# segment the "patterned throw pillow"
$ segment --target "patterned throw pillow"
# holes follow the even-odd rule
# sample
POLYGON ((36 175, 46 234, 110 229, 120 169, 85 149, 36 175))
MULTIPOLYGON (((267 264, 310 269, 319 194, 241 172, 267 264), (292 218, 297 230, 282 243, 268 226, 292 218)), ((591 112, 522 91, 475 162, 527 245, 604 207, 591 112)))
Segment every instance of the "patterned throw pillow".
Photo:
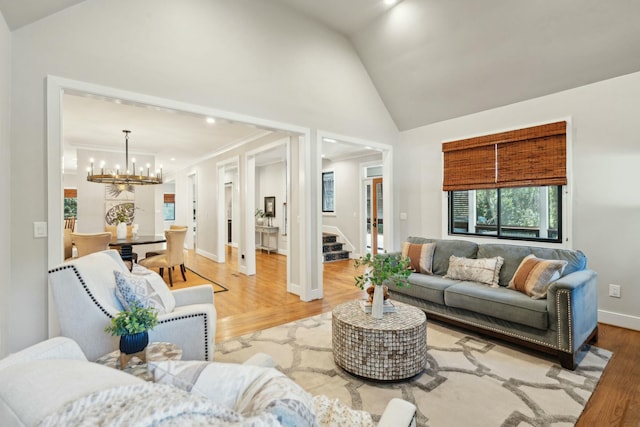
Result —
POLYGON ((498 287, 500 270, 505 260, 500 256, 492 258, 484 258, 474 259, 458 257, 451 255, 449 261, 449 265, 448 270, 444 278, 459 280, 465 280, 483 283, 494 287, 498 287))
POLYGON ((316 425, 315 407, 313 397, 292 380, 276 369, 258 366, 198 361, 163 361, 161 362, 149 362, 149 367, 155 382, 173 385, 194 394, 198 394, 247 416, 253 416, 268 411, 277 418, 281 425, 294 427, 316 425))
POLYGON ((526 294, 533 299, 542 299, 546 298, 548 288, 551 283, 561 277, 562 272, 567 264, 567 261, 561 260, 547 260, 538 258, 532 254, 525 257, 520 264, 513 277, 509 283, 508 288, 517 290, 526 294))
POLYGON ((129 310, 132 305, 141 305, 146 308, 155 308, 159 314, 170 313, 175 307, 175 299, 160 276, 153 274, 140 275, 122 271, 114 270, 116 285, 115 292, 116 296, 125 310, 129 310))
POLYGON ((415 244, 407 242, 403 242, 401 256, 403 258, 410 257, 410 267, 413 271, 425 274, 433 274, 432 269, 433 256, 435 249, 435 243, 415 244))

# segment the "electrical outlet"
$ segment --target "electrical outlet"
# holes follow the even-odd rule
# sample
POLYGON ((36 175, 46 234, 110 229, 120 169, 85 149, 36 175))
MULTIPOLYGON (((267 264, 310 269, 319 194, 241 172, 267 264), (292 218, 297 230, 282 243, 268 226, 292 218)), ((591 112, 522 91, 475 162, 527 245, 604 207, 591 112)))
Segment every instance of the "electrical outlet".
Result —
POLYGON ((621 297, 621 286, 619 285, 613 284, 609 284, 609 296, 619 298, 621 297))

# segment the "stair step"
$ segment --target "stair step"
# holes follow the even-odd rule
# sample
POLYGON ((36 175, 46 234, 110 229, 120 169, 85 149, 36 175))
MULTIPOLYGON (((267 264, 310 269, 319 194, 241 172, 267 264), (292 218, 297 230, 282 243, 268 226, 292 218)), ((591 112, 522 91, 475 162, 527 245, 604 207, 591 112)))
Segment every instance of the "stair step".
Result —
POLYGON ((334 243, 324 243, 323 246, 323 253, 331 252, 340 251, 343 249, 343 243, 336 242, 334 243))
POLYGON ((349 258, 349 251, 343 250, 339 250, 341 251, 333 251, 324 253, 323 256, 324 262, 331 262, 335 261, 348 260, 349 258))
POLYGON ((337 235, 329 233, 323 233, 322 238, 323 244, 326 243, 335 243, 337 240, 337 235))

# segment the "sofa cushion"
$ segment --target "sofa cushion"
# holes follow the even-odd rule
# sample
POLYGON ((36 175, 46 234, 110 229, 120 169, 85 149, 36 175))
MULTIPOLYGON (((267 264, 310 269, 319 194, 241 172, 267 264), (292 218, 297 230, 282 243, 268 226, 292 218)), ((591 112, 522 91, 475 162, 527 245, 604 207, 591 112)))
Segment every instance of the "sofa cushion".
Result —
POLYGON ((433 255, 435 250, 435 243, 415 244, 403 241, 401 255, 403 259, 409 257, 410 261, 410 268, 416 272, 426 274, 432 274, 433 255))
POLYGON ((444 290, 445 302, 447 306, 464 309, 494 317, 500 319, 525 325, 544 330, 548 328, 548 319, 547 302, 543 300, 535 300, 520 292, 502 287, 492 288, 473 282, 459 282, 444 290))
POLYGON ((148 274, 135 274, 124 271, 114 270, 116 285, 115 294, 125 310, 129 310, 132 305, 140 305, 146 308, 155 308, 159 314, 164 314, 172 312, 175 307, 175 300, 173 296, 162 278, 154 272, 148 270, 148 274))
POLYGON ((486 284, 492 287, 498 287, 499 272, 503 263, 503 258, 499 256, 492 258, 482 258, 474 259, 457 257, 453 255, 450 258, 448 271, 444 278, 459 280, 472 281, 486 284))
POLYGON ((434 275, 443 276, 447 273, 450 255, 467 258, 476 258, 478 246, 476 243, 463 240, 431 239, 419 237, 408 237, 407 240, 410 243, 422 244, 423 243, 436 243, 436 246, 433 257, 433 266, 432 270, 434 275))
POLYGON ((561 277, 562 271, 567 264, 567 261, 561 260, 546 260, 538 258, 532 254, 525 257, 516 271, 512 279, 509 283, 508 288, 522 292, 535 299, 539 299, 546 298, 547 290, 550 283, 561 277))
POLYGON ((274 415, 283 426, 316 425, 314 398, 292 380, 276 369, 257 366, 197 361, 163 361, 149 363, 149 367, 154 377, 155 382, 170 384, 182 389, 208 398, 214 402, 233 409, 245 416, 257 415, 265 411, 274 415))
POLYGON ((448 287, 457 283, 459 281, 444 278, 440 276, 420 274, 421 273, 412 273, 408 278, 410 286, 401 287, 391 286, 389 289, 393 292, 399 293, 435 303, 444 305, 444 290, 448 287))
POLYGON ((477 258, 488 258, 498 256, 504 257, 504 262, 500 274, 499 285, 506 287, 509 283, 523 259, 528 255, 532 254, 539 258, 546 259, 554 259, 567 261, 567 265, 563 271, 562 276, 585 269, 587 265, 587 258, 581 251, 562 249, 546 248, 505 244, 482 244, 478 246, 477 258))

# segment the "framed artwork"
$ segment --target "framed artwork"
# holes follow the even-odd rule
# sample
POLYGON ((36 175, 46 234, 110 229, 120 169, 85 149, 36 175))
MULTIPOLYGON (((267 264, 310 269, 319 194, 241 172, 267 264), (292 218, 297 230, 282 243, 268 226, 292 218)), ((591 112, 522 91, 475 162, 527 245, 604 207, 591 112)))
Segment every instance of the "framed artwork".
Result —
POLYGON ((116 200, 131 201, 135 200, 135 187, 132 185, 125 185, 109 184, 105 184, 105 200, 116 200))
POLYGON ((134 221, 135 215, 135 207, 134 203, 130 202, 124 202, 112 200, 105 202, 105 221, 107 225, 117 225, 118 222, 117 219, 118 212, 123 212, 127 219, 126 221, 127 225, 131 225, 134 221))
POLYGON ((264 200, 264 208, 265 216, 268 217, 275 217, 276 215, 276 211, 275 206, 276 202, 274 196, 269 196, 271 197, 265 197, 264 200))

